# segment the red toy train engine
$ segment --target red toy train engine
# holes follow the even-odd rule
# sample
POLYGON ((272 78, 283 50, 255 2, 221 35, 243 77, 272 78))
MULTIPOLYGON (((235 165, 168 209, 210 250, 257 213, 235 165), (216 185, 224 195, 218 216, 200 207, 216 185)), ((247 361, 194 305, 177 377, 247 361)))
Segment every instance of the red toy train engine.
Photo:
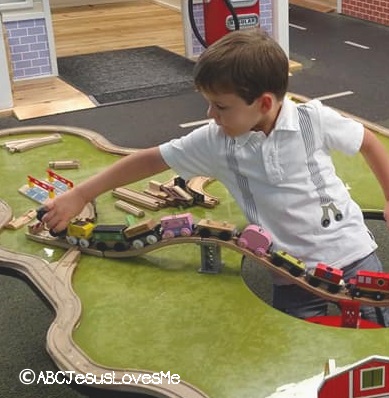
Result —
POLYGON ((383 300, 387 294, 389 296, 389 274, 381 272, 374 272, 363 270, 359 270, 361 271, 357 271, 356 277, 351 279, 348 283, 348 287, 350 292, 353 297, 361 297, 363 296, 370 297, 378 301, 383 300))

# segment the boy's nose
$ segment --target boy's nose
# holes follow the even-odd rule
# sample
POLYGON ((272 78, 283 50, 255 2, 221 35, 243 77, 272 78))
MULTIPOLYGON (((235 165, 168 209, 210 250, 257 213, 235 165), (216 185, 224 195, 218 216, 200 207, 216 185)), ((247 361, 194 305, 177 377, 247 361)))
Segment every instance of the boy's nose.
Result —
POLYGON ((214 108, 211 104, 208 108, 207 112, 207 116, 208 118, 212 118, 216 120, 214 121, 217 121, 217 112, 215 110, 215 106, 214 108))

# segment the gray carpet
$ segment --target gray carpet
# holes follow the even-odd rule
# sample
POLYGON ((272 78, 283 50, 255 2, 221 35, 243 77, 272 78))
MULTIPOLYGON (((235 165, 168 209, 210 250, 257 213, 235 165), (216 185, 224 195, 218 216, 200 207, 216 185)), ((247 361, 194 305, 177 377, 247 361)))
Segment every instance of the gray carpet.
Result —
POLYGON ((289 31, 290 36, 290 58, 304 65, 301 70, 294 72, 290 80, 289 91, 312 98, 351 90, 355 94, 331 98, 324 101, 325 104, 389 128, 389 116, 388 111, 389 91, 387 87, 387 72, 386 67, 389 62, 388 44, 389 40, 389 27, 357 19, 334 13, 322 13, 296 6, 290 4, 289 11, 289 20, 292 25, 289 31), (368 50, 345 44, 346 40, 369 47, 368 50), (292 26, 299 26, 307 30, 301 30, 292 26))
POLYGON ((192 69, 194 65, 193 61, 157 46, 146 47, 111 51, 58 58, 58 64, 59 76, 64 80, 89 96, 99 105, 113 104, 174 95, 193 89, 192 69))
POLYGON ((42 125, 60 125, 73 126, 92 130, 99 133, 116 145, 133 148, 146 148, 160 144, 173 138, 177 138, 190 132, 194 128, 179 126, 190 122, 205 119, 208 105, 200 93, 190 90, 190 91, 177 95, 146 100, 112 105, 42 117, 20 121, 11 116, 0 118, 0 129, 42 125))

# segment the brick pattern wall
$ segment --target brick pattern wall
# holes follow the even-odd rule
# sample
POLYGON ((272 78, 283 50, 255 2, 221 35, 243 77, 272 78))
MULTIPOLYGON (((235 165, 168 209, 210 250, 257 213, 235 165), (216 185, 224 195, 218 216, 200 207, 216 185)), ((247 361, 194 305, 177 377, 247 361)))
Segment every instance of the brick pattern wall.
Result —
POLYGON ((259 0, 260 2, 260 24, 261 28, 265 30, 270 36, 272 36, 273 30, 273 25, 272 0, 259 0))
POLYGON ((389 0, 342 0, 342 13, 353 17, 366 20, 385 25, 389 26, 389 0))
MULTIPOLYGON (((260 0, 260 16, 259 16, 261 28, 268 32, 272 36, 272 29, 273 25, 272 18, 272 0, 260 0)), ((194 4, 193 9, 193 14, 195 19, 196 25, 200 33, 203 38, 205 37, 205 30, 204 21, 203 4, 194 4)), ((195 36, 192 31, 192 46, 194 56, 199 56, 204 49, 195 36)))
MULTIPOLYGON (((194 4, 193 7, 193 13, 196 25, 199 32, 202 38, 205 38, 205 27, 204 20, 203 5, 201 4, 194 4)), ((204 50, 203 46, 200 43, 193 32, 192 30, 192 34, 193 54, 196 57, 200 55, 204 50)))
POLYGON ((41 76, 48 76, 52 74, 48 42, 48 36, 44 17, 37 19, 33 19, 18 21, 5 22, 4 25, 7 33, 13 71, 14 80, 26 79, 41 76))

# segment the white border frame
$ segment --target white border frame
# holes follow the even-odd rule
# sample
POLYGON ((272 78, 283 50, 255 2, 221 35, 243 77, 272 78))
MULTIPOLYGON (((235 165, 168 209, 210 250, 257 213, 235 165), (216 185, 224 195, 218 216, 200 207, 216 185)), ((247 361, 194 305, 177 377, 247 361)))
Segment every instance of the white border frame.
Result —
POLYGON ((12 90, 9 73, 5 43, 5 39, 3 33, 2 17, 0 13, 0 70, 2 71, 0 74, 0 88, 1 86, 0 95, 0 110, 8 109, 12 109, 13 105, 13 101, 12 90))
POLYGON ((33 6, 33 0, 0 0, 0 12, 21 9, 32 8, 33 6))

